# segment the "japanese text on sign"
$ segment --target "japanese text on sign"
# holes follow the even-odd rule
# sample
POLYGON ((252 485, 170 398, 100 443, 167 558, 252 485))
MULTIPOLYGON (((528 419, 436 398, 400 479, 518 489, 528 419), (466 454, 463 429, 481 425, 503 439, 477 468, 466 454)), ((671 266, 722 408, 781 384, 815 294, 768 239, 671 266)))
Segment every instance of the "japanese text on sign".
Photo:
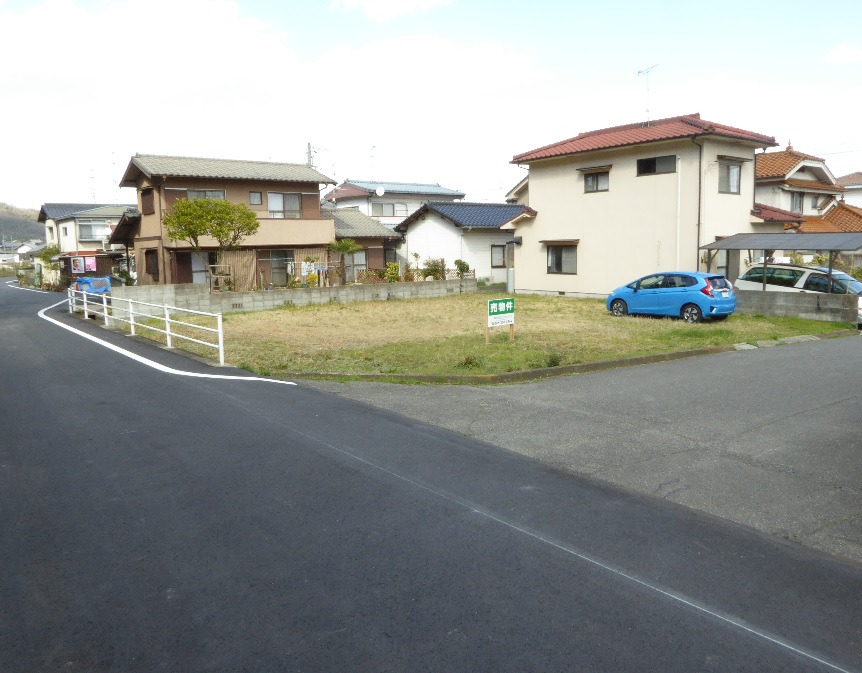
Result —
POLYGON ((514 298, 505 298, 505 299, 488 300, 488 327, 492 327, 504 325, 510 325, 514 324, 514 298))

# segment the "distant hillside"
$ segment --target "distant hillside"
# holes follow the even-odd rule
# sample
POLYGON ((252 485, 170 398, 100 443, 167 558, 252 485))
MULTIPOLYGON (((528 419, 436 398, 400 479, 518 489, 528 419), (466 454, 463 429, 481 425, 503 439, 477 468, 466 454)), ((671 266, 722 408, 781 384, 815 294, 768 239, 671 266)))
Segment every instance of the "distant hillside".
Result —
POLYGON ((4 241, 15 239, 19 240, 44 239, 45 233, 45 226, 37 222, 39 213, 35 210, 22 209, 0 202, 0 235, 4 241))

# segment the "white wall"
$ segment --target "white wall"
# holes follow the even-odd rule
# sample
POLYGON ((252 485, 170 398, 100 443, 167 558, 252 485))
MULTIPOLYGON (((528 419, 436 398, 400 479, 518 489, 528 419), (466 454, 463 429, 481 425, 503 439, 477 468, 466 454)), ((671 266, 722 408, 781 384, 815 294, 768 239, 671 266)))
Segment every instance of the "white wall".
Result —
POLYGON ((410 225, 405 237, 405 244, 400 247, 399 254, 402 260, 414 266, 413 252, 420 253, 419 262, 420 266, 429 258, 444 258, 447 268, 453 269, 455 260, 460 259, 468 263, 471 269, 475 269, 477 279, 489 279, 493 282, 504 282, 506 277, 506 268, 491 269, 491 244, 503 244, 513 237, 510 231, 478 229, 469 230, 456 226, 438 214, 432 212, 410 225))

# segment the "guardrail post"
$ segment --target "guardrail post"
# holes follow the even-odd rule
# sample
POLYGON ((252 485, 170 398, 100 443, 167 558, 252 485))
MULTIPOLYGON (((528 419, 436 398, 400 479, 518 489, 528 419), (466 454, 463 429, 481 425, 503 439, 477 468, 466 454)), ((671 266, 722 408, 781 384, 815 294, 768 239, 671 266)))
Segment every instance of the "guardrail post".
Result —
POLYGON ((219 357, 220 366, 224 366, 224 350, 223 327, 222 313, 218 313, 217 316, 218 343, 219 357))
POLYGON ((102 294, 102 301, 104 321, 104 325, 108 327, 109 321, 107 302, 107 294, 102 294))
POLYGON ((74 301, 73 290, 71 288, 67 288, 67 296, 68 300, 69 314, 73 314, 74 310, 73 301, 74 301))
POLYGON ((88 302, 87 298, 87 294, 86 292, 82 292, 83 300, 83 310, 84 318, 87 319, 88 317, 88 310, 87 306, 88 302))
POLYGON ((165 311, 164 309, 165 317, 164 316, 165 322, 166 342, 167 348, 172 348, 172 339, 170 325, 170 318, 169 307, 165 305, 165 311))
POLYGON ((131 335, 135 336, 135 316, 133 307, 132 300, 126 299, 128 306, 128 310, 130 326, 130 331, 131 335))

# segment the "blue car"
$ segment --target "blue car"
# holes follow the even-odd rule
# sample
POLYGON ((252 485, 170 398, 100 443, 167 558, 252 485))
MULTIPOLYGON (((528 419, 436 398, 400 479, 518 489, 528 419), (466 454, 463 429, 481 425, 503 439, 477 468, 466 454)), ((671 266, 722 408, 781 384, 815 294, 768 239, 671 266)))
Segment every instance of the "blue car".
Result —
POLYGON ((615 290, 609 296, 606 303, 607 310, 617 317, 632 314, 679 317, 689 323, 697 323, 706 318, 722 320, 735 311, 737 302, 732 286, 725 277, 719 274, 696 272, 666 272, 645 276, 615 290))

